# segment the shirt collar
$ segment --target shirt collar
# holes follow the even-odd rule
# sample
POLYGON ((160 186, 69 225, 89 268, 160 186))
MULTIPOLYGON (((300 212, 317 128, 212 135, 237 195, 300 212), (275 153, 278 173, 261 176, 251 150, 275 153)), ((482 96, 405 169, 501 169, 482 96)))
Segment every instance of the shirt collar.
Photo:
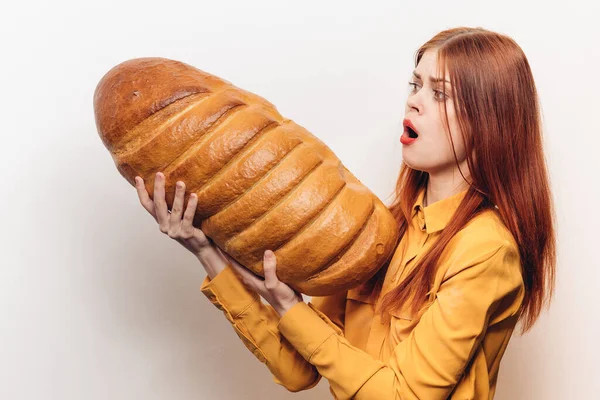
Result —
POLYGON ((421 230, 426 230, 428 234, 440 231, 447 225, 456 210, 468 191, 468 188, 456 194, 436 202, 425 207, 423 207, 423 203, 425 188, 422 188, 413 207, 413 213, 412 218, 415 219, 418 225, 421 230))

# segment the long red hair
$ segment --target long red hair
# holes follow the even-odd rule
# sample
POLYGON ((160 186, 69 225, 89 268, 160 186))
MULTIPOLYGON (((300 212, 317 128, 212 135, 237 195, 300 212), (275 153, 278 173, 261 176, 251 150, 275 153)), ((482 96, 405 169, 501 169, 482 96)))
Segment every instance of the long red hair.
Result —
MULTIPOLYGON (((416 312, 425 302, 435 275, 437 262, 450 240, 467 222, 480 213, 497 205, 502 221, 511 232, 519 246, 525 290, 525 295, 519 319, 523 324, 522 333, 528 331, 538 318, 545 302, 550 303, 555 284, 556 252, 553 203, 543 149, 541 119, 537 92, 529 64, 521 48, 510 37, 480 28, 459 27, 440 32, 418 49, 415 55, 415 68, 426 50, 437 50, 439 77, 449 75, 454 94, 452 98, 458 123, 464 140, 472 183, 452 219, 442 231, 438 240, 401 284, 391 290, 382 299, 380 312, 385 321, 387 312, 411 300, 410 307, 416 312)), ((420 190, 427 185, 428 173, 412 169, 402 162, 391 205, 388 207, 398 222, 400 239, 406 233, 413 205, 420 190)), ((372 279, 373 289, 379 295, 390 260, 372 279)), ((444 103, 447 132, 450 132, 445 101, 444 103)), ((458 166, 458 160, 452 143, 455 158, 458 166)))

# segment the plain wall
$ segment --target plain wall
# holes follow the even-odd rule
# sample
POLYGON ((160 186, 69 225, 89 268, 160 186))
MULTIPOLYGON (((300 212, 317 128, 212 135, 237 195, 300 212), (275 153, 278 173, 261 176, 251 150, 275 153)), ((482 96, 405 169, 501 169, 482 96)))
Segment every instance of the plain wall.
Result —
POLYGON ((191 254, 159 231, 156 223, 139 204, 135 190, 118 173, 96 130, 91 99, 98 80, 113 66, 130 58, 156 56, 184 61, 271 100, 282 114, 296 121, 324 141, 364 184, 386 202, 393 190, 401 159, 401 124, 415 49, 437 32, 454 26, 479 26, 513 36, 528 56, 541 97, 545 130, 545 145, 558 215, 558 279, 554 302, 529 334, 513 336, 501 365, 496 399, 594 399, 599 392, 600 314, 597 309, 600 269, 598 254, 599 192, 598 64, 599 4, 580 0, 566 2, 526 1, 480 2, 476 1, 380 2, 270 1, 102 1, 94 2, 59 1, 5 4, 0 20, 2 62, 0 66, 2 125, 0 159, 2 170, 2 267, 0 271, 0 399, 330 399, 325 378, 313 390, 293 395, 274 383, 268 370, 246 349, 224 317, 198 290, 206 272, 191 254))

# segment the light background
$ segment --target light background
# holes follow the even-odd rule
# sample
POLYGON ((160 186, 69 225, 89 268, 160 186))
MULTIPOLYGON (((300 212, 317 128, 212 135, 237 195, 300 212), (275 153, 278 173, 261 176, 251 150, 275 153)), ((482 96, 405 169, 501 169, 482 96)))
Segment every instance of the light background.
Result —
POLYGON ((522 337, 515 333, 503 360, 496 399, 595 399, 599 392, 600 320, 597 301, 600 262, 598 257, 599 191, 598 65, 599 7, 597 2, 504 1, 500 2, 454 1, 403 2, 247 1, 99 1, 95 3, 65 1, 12 3, 0 13, 1 50, 0 79, 2 120, 0 158, 2 171, 0 301, 0 399, 329 399, 328 383, 324 378, 314 390, 293 395, 273 382, 267 369, 246 349, 220 311, 213 307, 198 289, 206 273, 192 255, 159 231, 156 222, 140 207, 135 191, 118 173, 96 131, 92 105, 93 90, 101 77, 113 66, 130 58, 156 56, 180 60, 226 79, 271 101, 284 115, 301 124, 330 146, 348 169, 385 202, 391 194, 401 160, 400 128, 414 51, 438 31, 455 26, 480 26, 513 36, 528 56, 541 97, 545 130, 545 143, 558 214, 559 255, 558 286, 554 303, 531 332, 522 337))

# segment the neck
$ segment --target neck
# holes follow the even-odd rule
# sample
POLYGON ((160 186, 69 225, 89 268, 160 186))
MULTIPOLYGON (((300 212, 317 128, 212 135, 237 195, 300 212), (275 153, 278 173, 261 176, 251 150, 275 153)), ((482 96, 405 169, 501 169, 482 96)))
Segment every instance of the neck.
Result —
MULTIPOLYGON (((459 193, 462 191, 467 189, 469 185, 457 171, 458 178, 455 176, 451 176, 450 179, 446 176, 442 176, 433 174, 429 174, 424 201, 424 207, 459 193)), ((468 178, 468 174, 464 176, 468 178)))

